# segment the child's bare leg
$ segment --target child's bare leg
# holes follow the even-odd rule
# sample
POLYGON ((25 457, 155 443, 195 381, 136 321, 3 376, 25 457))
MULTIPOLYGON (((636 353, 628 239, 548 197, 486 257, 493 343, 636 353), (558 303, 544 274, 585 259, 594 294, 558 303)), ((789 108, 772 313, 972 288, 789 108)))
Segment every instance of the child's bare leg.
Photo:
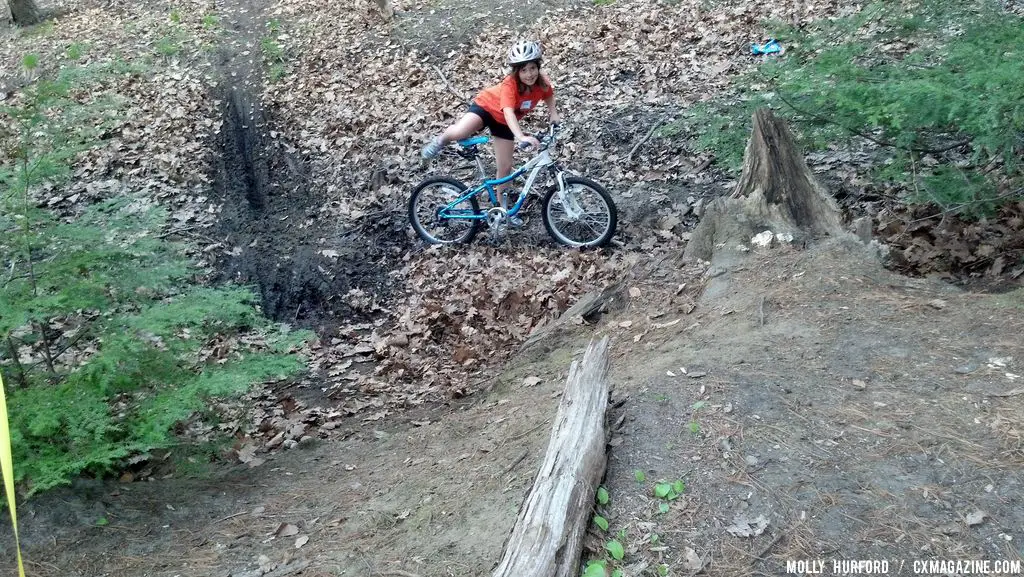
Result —
POLYGON ((467 138, 476 132, 483 128, 483 121, 481 117, 474 113, 467 113, 455 123, 448 128, 441 134, 432 138, 421 150, 421 156, 425 159, 430 159, 435 157, 440 154, 446 145, 450 142, 467 138))
MULTIPOLYGON (((500 179, 508 176, 511 172, 513 161, 514 141, 500 138, 494 138, 493 140, 497 170, 496 177, 500 179)), ((508 183, 496 186, 496 194, 499 205, 505 206, 504 190, 508 188, 508 183)))
POLYGON ((444 144, 467 138, 471 136, 482 129, 484 125, 482 119, 476 114, 471 112, 466 114, 442 133, 441 138, 444 144))

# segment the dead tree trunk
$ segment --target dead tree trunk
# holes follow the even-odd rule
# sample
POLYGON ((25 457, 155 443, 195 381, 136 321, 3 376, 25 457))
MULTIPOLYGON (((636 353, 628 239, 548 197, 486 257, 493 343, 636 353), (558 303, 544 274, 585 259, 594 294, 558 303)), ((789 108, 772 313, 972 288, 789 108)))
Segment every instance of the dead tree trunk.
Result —
POLYGON ((11 12, 10 7, 7 0, 0 0, 0 25, 5 25, 9 24, 13 22, 13 16, 11 12))
POLYGON ((766 230, 791 234, 799 241, 841 233, 842 229, 837 205, 809 170, 786 123, 773 115, 769 109, 758 109, 753 116, 753 130, 745 152, 743 170, 735 191, 729 198, 719 198, 711 204, 685 250, 686 257, 710 260, 716 246, 732 247, 749 242, 752 235, 766 230))
POLYGON ((16 24, 20 26, 27 26, 35 24, 42 20, 42 13, 35 1, 36 0, 0 0, 0 22, 4 21, 5 15, 9 15, 11 20, 16 24))
POLYGON ((503 557, 491 577, 577 577, 583 537, 590 518, 596 490, 605 470, 607 434, 605 415, 609 389, 606 381, 608 336, 597 342, 591 342, 581 363, 573 362, 554 425, 547 452, 531 491, 519 514, 517 522, 507 543, 503 557))

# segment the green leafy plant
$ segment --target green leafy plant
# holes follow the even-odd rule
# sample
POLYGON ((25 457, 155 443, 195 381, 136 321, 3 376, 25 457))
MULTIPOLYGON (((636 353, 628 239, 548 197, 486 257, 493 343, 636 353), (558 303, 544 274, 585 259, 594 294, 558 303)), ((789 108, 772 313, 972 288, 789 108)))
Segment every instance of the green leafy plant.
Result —
POLYGON ((181 33, 177 32, 171 32, 160 37, 156 42, 154 46, 155 51, 162 56, 169 57, 176 55, 182 51, 183 37, 181 33))
POLYGON ((691 433, 695 436, 700 433, 700 425, 697 419, 697 414, 699 410, 706 406, 706 401, 697 401, 691 405, 692 416, 690 421, 687 425, 687 427, 691 433))
POLYGON ((1024 177, 1020 163, 1024 124, 1024 60, 1014 47, 1024 45, 1024 18, 1007 11, 996 1, 949 0, 913 6, 886 2, 871 3, 852 16, 818 22, 802 31, 780 25, 773 35, 790 48, 783 57, 770 57, 758 71, 744 77, 736 94, 691 109, 679 131, 696 134, 698 147, 713 150, 721 163, 734 170, 740 166, 754 108, 767 105, 790 118, 805 150, 819 150, 856 139, 876 144, 880 157, 874 178, 901 182, 908 191, 906 202, 935 204, 944 210, 969 215, 991 214, 1000 204, 1020 199, 1024 177))
POLYGON ((646 480, 646 475, 644 471, 640 469, 636 469, 634 472, 634 476, 635 480, 639 483, 644 483, 646 480))
POLYGON ((609 524, 607 520, 603 517, 599 515, 594 515, 593 522, 600 528, 604 531, 607 531, 609 528, 609 524))
POLYGON ((606 549, 613 559, 617 560, 621 560, 624 558, 625 552, 624 548, 621 542, 617 540, 609 540, 605 545, 606 549))
POLYGON ((24 70, 29 71, 34 71, 38 66, 39 60, 39 56, 33 53, 29 53, 22 57, 22 66, 24 70))
POLYGON ((601 505, 607 505, 610 501, 610 495, 605 487, 602 486, 597 489, 596 498, 597 502, 601 505))
POLYGON ((267 72, 268 78, 271 83, 275 83, 281 80, 289 72, 286 66, 287 58, 287 54, 285 49, 278 40, 277 36, 280 32, 280 22, 276 20, 271 20, 267 25, 268 31, 270 35, 261 39, 261 48, 264 61, 267 67, 267 72))
POLYGON ((70 60, 77 60, 81 59, 84 54, 85 50, 85 46, 81 43, 76 42, 69 45, 65 53, 66 57, 70 60))
POLYGON ((607 568, 607 562, 604 560, 592 560, 587 563, 582 577, 608 577, 607 568))
POLYGON ((668 565, 664 564, 660 564, 657 568, 657 573, 659 577, 666 577, 669 573, 669 569, 668 565))
POLYGON ((685 489, 685 483, 681 480, 677 480, 673 482, 659 482, 655 484, 654 493, 657 498, 671 501, 676 499, 684 493, 685 489))
POLYGON ((271 62, 285 62, 285 53, 284 49, 278 41, 273 38, 266 37, 261 40, 261 46, 265 59, 271 62))
POLYGON ((660 481, 656 483, 653 489, 655 497, 662 500, 659 504, 659 513, 664 514, 670 510, 670 502, 679 498, 685 492, 685 483, 681 480, 677 480, 673 482, 660 481))
POLYGON ((274 63, 269 67, 268 72, 268 78, 271 83, 275 83, 279 81, 287 75, 287 68, 283 64, 279 63, 274 63))
POLYGON ((70 175, 76 155, 92 146, 117 115, 117 99, 94 98, 91 105, 78 104, 75 91, 84 91, 105 71, 67 68, 55 80, 38 80, 25 88, 19 107, 0 107, 0 112, 18 131, 10 141, 11 162, 0 166, 0 258, 5 270, 0 312, 0 366, 15 389, 10 395, 11 432, 17 480, 25 482, 29 494, 64 484, 83 472, 100 475, 114 471, 124 459, 179 444, 173 430, 179 423, 204 410, 210 398, 242 393, 254 382, 281 378, 302 369, 303 363, 294 352, 309 335, 271 324, 260 315, 255 295, 247 287, 206 287, 194 284, 193 266, 182 246, 163 240, 158 233, 164 227, 165 215, 144 198, 121 194, 89 206, 73 220, 59 219, 32 196, 38 182, 58 185, 70 175), (231 355, 219 357, 211 352, 217 343, 230 343, 231 355))
POLYGON ((220 28, 220 19, 216 14, 208 13, 203 15, 202 22, 203 29, 211 30, 215 30, 220 28))

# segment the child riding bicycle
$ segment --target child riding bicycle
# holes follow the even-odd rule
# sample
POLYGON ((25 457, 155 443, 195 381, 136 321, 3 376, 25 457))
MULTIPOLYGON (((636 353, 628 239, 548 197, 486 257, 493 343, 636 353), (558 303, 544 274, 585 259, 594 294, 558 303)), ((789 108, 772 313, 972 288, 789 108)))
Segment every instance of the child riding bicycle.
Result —
MULTIPOLYGON (((500 84, 483 89, 473 100, 468 112, 459 120, 429 142, 421 151, 422 156, 427 159, 436 157, 448 143, 468 138, 485 127, 489 129, 493 138, 497 180, 508 176, 512 169, 514 148, 531 149, 540 147, 538 139, 523 132, 518 121, 535 108, 541 100, 545 103, 551 124, 559 123, 559 116, 555 104, 554 90, 549 78, 540 71, 542 60, 542 49, 539 43, 534 41, 519 41, 508 50, 507 63, 513 69, 500 84)), ((506 184, 496 188, 496 195, 500 206, 508 208, 504 193, 506 184)), ((521 225, 517 217, 510 224, 521 225)))

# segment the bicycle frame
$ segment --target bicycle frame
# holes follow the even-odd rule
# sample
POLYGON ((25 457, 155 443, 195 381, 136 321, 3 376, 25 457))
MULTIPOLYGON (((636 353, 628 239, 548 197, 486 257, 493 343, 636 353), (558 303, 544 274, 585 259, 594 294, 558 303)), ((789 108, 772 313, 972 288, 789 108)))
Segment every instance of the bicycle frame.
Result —
MULTIPOLYGON (((551 157, 550 148, 553 144, 553 139, 550 144, 542 149, 537 155, 505 177, 500 179, 484 179, 482 183, 470 188, 438 212, 439 217, 455 219, 480 220, 486 220, 488 209, 484 209, 479 212, 465 209, 455 209, 459 204, 487 190, 489 203, 494 207, 498 207, 497 197, 495 187, 512 181, 529 172, 527 179, 515 204, 507 209, 506 216, 515 216, 522 207, 537 177, 543 169, 550 168, 556 171, 556 176, 560 189, 564 190, 564 184, 561 172, 551 157)), ((477 156, 476 163, 482 177, 484 173, 483 164, 477 156)))

